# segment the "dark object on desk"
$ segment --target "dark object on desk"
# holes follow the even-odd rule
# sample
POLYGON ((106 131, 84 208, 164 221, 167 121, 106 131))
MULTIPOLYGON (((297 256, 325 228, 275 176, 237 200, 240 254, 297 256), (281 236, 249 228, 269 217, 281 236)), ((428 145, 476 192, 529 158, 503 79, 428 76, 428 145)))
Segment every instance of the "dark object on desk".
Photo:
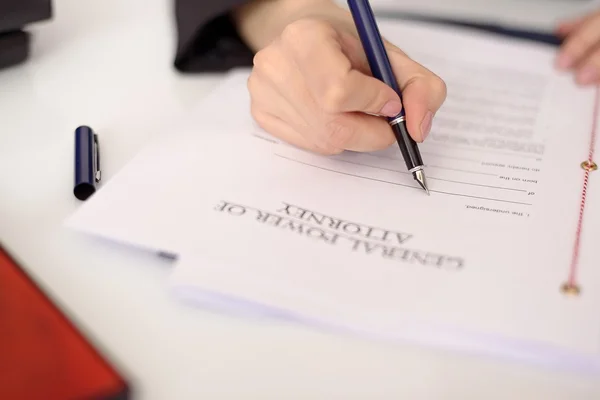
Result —
POLYGON ((42 290, 20 266, 16 260, 0 245, 0 399, 21 400, 45 400, 56 399, 87 400, 125 400, 130 398, 131 390, 128 383, 103 355, 60 309, 57 304, 42 290))
POLYGON ((23 62, 28 58, 30 42, 27 30, 27 26, 33 23, 49 20, 52 16, 52 4, 51 0, 0 0, 0 69, 16 65, 23 62))
POLYGON ((25 61, 29 55, 29 48, 30 38, 28 33, 21 31, 13 31, 15 32, 0 33, 0 69, 5 68, 19 64, 25 61))
POLYGON ((89 126, 80 126, 75 131, 74 165, 75 173, 75 179, 73 192, 76 198, 80 200, 85 200, 95 193, 97 184, 101 180, 100 157, 100 153, 98 137, 89 126))

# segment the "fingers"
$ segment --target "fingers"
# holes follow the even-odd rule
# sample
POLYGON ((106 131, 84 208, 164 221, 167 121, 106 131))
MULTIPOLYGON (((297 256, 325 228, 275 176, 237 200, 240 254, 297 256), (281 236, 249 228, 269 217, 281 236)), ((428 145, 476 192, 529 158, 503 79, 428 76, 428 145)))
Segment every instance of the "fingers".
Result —
MULTIPOLYGON (((319 99, 319 105, 323 111, 331 114, 345 112, 360 112, 390 117, 398 115, 402 109, 402 104, 399 97, 394 90, 379 80, 353 69, 345 72, 334 72, 329 79, 317 80, 310 79, 310 88, 315 98, 319 99)), ((312 64, 311 68, 316 67, 312 64)))
POLYGON ((393 144, 396 140, 390 127, 386 120, 380 117, 373 116, 360 113, 347 113, 333 116, 326 120, 321 126, 316 137, 317 145, 325 151, 335 154, 342 150, 347 150, 361 152, 367 152, 380 150, 388 147, 393 144))
MULTIPOLYGON (((415 141, 423 141, 430 130, 433 117, 446 98, 446 85, 441 79, 393 46, 388 46, 390 61, 402 90, 403 104, 397 93, 384 83, 363 72, 368 69, 367 61, 358 38, 345 36, 327 25, 312 21, 296 27, 300 32, 288 31, 290 35, 284 38, 288 48, 294 49, 292 53, 313 97, 325 113, 334 114, 345 112, 360 112, 392 117, 398 114, 404 105, 409 132, 415 141), (302 32, 303 40, 294 39, 302 32)), ((387 143, 390 136, 383 134, 378 143, 387 143)))
POLYGON ((363 151, 373 151, 383 149, 394 143, 395 139, 388 125, 384 119, 360 113, 340 113, 324 114, 313 110, 309 116, 309 120, 305 119, 298 110, 304 110, 307 105, 306 99, 300 103, 292 103, 290 99, 298 99, 297 81, 288 81, 287 86, 276 85, 267 76, 263 76, 262 70, 258 69, 248 78, 248 88, 251 94, 251 109, 254 119, 262 129, 291 144, 321 154, 338 154, 344 150, 363 151))
MULTIPOLYGON (((318 148, 315 143, 308 140, 302 133, 306 127, 306 123, 296 109, 281 92, 281 86, 274 84, 279 80, 271 74, 265 75, 269 70, 266 62, 261 59, 257 64, 262 68, 255 68, 247 81, 247 86, 250 94, 251 106, 251 114, 256 122, 262 129, 280 139, 295 146, 319 153, 325 153, 322 149, 318 148)), ((273 63, 274 66, 281 65, 275 69, 281 73, 286 64, 276 59, 269 59, 269 63, 273 63)), ((267 58, 271 56, 261 54, 261 57, 267 58)), ((271 57, 276 57, 275 53, 271 57)))
POLYGON ((250 95, 251 104, 254 110, 268 110, 269 114, 276 115, 282 119, 294 124, 305 124, 297 109, 297 105, 289 100, 285 95, 282 85, 278 82, 284 80, 288 82, 288 86, 293 85, 291 89, 296 92, 296 96, 300 95, 296 86, 292 84, 294 76, 284 72, 286 63, 282 60, 276 58, 276 54, 270 55, 262 55, 263 59, 255 61, 256 65, 252 73, 248 78, 247 85, 250 95), (274 75, 270 70, 275 70, 280 74, 274 75))
POLYGON ((599 82, 600 74, 600 50, 596 48, 591 52, 576 70, 575 73, 575 79, 578 84, 582 85, 586 85, 599 82))
POLYGON ((289 144, 318 154, 329 155, 342 151, 342 150, 335 152, 331 149, 325 150, 316 145, 315 143, 308 140, 300 133, 293 128, 289 123, 273 114, 268 113, 262 108, 252 106, 252 111, 253 117, 257 123, 261 128, 289 144))
POLYGON ((555 30, 556 35, 560 37, 564 37, 568 35, 573 32, 573 30, 580 26, 584 22, 591 18, 591 15, 585 15, 566 20, 559 23, 555 30))
POLYGON ((562 45, 557 58, 556 63, 557 67, 562 70, 571 69, 575 70, 577 81, 581 83, 590 83, 597 80, 598 70, 597 58, 598 45, 600 41, 600 13, 594 13, 578 21, 577 20, 570 24, 568 23, 562 29, 569 32, 562 45))
POLYGON ((407 127, 409 133, 414 140, 418 142, 424 141, 430 132, 433 119, 436 113, 445 101, 447 94, 447 88, 445 82, 436 75, 421 65, 411 59, 402 52, 394 48, 389 48, 389 57, 400 87, 402 92, 403 104, 405 110, 407 127))
POLYGON ((282 36, 282 40, 305 79, 308 89, 322 111, 331 114, 346 112, 360 112, 392 117, 398 114, 402 108, 399 96, 389 87, 380 81, 357 70, 343 51, 339 33, 329 25, 319 21, 303 21, 288 27, 282 36))
POLYGON ((301 20, 289 25, 277 39, 256 54, 253 69, 248 84, 252 102, 252 115, 261 128, 288 143, 321 154, 336 154, 345 150, 360 151, 377 151, 388 147, 396 141, 387 120, 381 116, 395 116, 405 107, 409 132, 416 141, 424 140, 431 126, 432 118, 446 98, 446 87, 442 80, 398 50, 390 52, 390 60, 402 89, 403 102, 395 91, 370 75, 367 62, 360 41, 353 31, 327 22, 315 20, 301 20))

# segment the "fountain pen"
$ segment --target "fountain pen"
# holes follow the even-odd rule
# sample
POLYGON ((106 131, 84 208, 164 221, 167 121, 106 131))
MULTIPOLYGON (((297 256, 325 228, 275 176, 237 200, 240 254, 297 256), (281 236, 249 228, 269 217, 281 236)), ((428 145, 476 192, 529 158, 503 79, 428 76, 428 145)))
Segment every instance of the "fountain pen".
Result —
MULTIPOLYGON (((394 74, 371 7, 368 0, 348 0, 347 2, 355 24, 373 76, 391 87, 399 96, 402 102, 402 95, 394 74)), ((407 167, 413 177, 429 196, 429 191, 424 170, 423 162, 417 144, 409 134, 406 124, 404 106, 401 112, 393 117, 387 117, 388 122, 392 129, 407 167)))

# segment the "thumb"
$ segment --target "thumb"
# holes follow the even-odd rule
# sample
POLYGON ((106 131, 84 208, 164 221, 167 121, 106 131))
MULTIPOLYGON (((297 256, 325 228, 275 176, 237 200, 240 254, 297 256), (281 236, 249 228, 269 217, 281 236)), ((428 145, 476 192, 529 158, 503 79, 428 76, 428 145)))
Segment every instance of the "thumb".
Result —
POLYGON ((431 129, 433 118, 446 99, 447 91, 446 85, 444 81, 436 75, 421 65, 409 58, 399 50, 391 49, 389 52, 392 66, 402 93, 402 99, 406 117, 406 122, 409 133, 414 140, 418 142, 424 141, 431 129))

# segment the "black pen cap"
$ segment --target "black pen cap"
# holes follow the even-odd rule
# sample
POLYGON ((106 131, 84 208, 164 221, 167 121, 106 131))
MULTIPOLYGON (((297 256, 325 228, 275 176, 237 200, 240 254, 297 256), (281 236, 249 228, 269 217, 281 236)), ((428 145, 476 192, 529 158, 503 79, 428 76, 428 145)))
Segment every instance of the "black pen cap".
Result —
POLYGON ((97 136, 90 127, 84 126, 80 126, 75 131, 75 171, 74 194, 77 199, 81 200, 85 200, 91 196, 96 190, 97 183, 100 179, 99 156, 99 152, 97 136))

